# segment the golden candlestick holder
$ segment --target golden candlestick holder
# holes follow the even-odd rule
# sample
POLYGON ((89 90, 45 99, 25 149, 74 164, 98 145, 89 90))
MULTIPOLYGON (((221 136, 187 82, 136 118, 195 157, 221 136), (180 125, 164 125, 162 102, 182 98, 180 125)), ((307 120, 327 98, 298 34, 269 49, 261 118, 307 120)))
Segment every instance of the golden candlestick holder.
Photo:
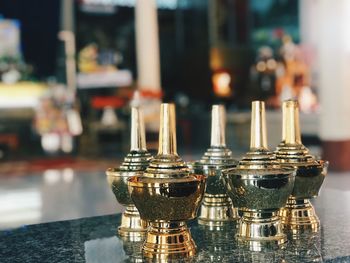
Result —
POLYGON ((222 105, 213 105, 212 110, 211 133, 211 141, 210 148, 205 153, 200 160, 189 164, 194 173, 203 174, 207 177, 207 185, 202 204, 200 208, 200 213, 198 219, 198 224, 210 226, 222 227, 226 224, 238 219, 238 212, 233 206, 231 201, 226 192, 226 188, 221 178, 222 170, 235 167, 237 163, 237 161, 233 159, 231 150, 226 147, 225 131, 226 121, 226 116, 225 107, 222 105))
POLYGON ((131 148, 129 153, 125 158, 121 166, 117 168, 110 168, 106 170, 107 179, 118 202, 126 208, 122 215, 121 224, 118 229, 118 232, 120 236, 127 240, 131 240, 138 241, 142 240, 145 236, 147 228, 147 223, 139 217, 140 215, 133 202, 129 194, 128 189, 127 181, 131 176, 142 175, 149 163, 151 156, 146 147, 144 123, 143 120, 142 115, 139 109, 133 107, 131 113, 131 148))
POLYGON ((143 249, 143 255, 146 259, 160 261, 165 261, 175 259, 181 259, 191 257, 196 254, 196 246, 186 225, 186 221, 195 218, 205 190, 205 176, 190 173, 189 168, 182 159, 178 156, 176 146, 175 106, 172 104, 161 104, 159 143, 158 153, 151 161, 149 166, 143 175, 131 177, 128 184, 131 197, 140 213, 142 219, 150 223, 143 249))
POLYGON ((309 199, 316 197, 327 173, 328 163, 322 160, 317 160, 314 156, 310 155, 309 150, 302 144, 301 139, 299 119, 299 107, 297 101, 289 100, 283 102, 282 110, 283 114, 282 141, 278 146, 276 150, 276 155, 282 166, 294 166, 296 169, 296 176, 293 191, 287 202, 286 206, 280 211, 283 225, 294 233, 306 231, 317 232, 319 228, 320 224, 319 220, 309 199))
POLYGON ((253 101, 252 106, 251 137, 250 150, 237 165, 237 167, 223 171, 223 177, 226 182, 227 191, 232 201, 234 206, 238 208, 241 216, 237 237, 239 242, 248 245, 251 250, 259 250, 264 247, 269 246, 279 246, 287 241, 286 236, 283 232, 280 218, 278 215, 278 211, 285 206, 287 200, 293 189, 295 175, 295 171, 293 167, 282 167, 277 160, 275 155, 267 149, 265 107, 264 102, 258 101, 253 101))

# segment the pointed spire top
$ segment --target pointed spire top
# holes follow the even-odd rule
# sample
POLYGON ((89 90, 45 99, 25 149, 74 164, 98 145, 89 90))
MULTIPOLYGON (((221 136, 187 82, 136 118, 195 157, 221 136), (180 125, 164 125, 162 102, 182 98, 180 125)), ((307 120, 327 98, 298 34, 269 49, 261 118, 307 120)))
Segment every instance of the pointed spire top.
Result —
POLYGON ((222 105, 213 105, 212 108, 211 130, 211 146, 214 147, 225 147, 226 145, 225 133, 226 123, 226 114, 225 107, 222 105))
POLYGON ((262 101, 253 101, 252 104, 251 126, 251 137, 250 148, 253 149, 262 149, 267 150, 267 143, 266 126, 265 105, 266 104, 262 101))
POLYGON ((282 109, 283 116, 282 131, 282 140, 287 144, 301 145, 301 134, 300 130, 299 113, 299 106, 297 101, 295 100, 287 100, 283 102, 282 109))
POLYGON ((133 151, 145 151, 148 149, 146 148, 145 131, 144 122, 142 113, 140 109, 136 107, 132 107, 131 114, 131 145, 130 150, 133 151))
POLYGON ((176 129, 176 128, 175 105, 170 103, 162 103, 161 106, 160 127, 159 134, 159 144, 158 155, 177 155, 176 129))

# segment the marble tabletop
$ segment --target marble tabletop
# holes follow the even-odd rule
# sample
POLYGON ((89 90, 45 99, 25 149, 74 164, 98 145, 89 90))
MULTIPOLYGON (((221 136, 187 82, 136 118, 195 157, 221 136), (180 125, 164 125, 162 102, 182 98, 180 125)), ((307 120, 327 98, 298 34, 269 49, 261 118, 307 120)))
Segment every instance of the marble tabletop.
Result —
MULTIPOLYGON (((253 252, 236 245, 234 227, 229 228, 225 231, 218 231, 210 230, 198 225, 195 221, 190 223, 191 231, 198 247, 198 252, 196 256, 191 262, 350 262, 350 192, 349 188, 350 178, 345 174, 333 174, 327 177, 321 194, 314 202, 317 213, 321 221, 322 227, 318 234, 305 235, 295 240, 289 239, 285 249, 273 250, 266 250, 262 252, 253 252)), ((106 263, 129 262, 142 262, 140 251, 141 242, 127 242, 120 239, 116 234, 117 226, 120 222, 120 214, 95 217, 25 226, 0 232, 0 262, 102 262, 106 263)))

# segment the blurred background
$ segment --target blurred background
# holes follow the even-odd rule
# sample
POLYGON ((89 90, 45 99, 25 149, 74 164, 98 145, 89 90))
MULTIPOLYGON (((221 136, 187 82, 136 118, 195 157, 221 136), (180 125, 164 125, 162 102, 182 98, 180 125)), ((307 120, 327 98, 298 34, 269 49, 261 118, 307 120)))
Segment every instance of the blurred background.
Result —
POLYGON ((177 103, 177 132, 179 153, 186 160, 198 159, 209 145, 211 105, 215 103, 225 104, 227 109, 227 141, 237 158, 248 149, 250 132, 250 104, 253 99, 265 100, 267 108, 268 143, 272 150, 281 141, 281 102, 286 99, 297 99, 300 103, 302 138, 303 142, 313 153, 330 161, 330 169, 335 173, 347 173, 350 169, 350 73, 350 39, 347 26, 350 22, 350 2, 345 0, 331 1, 323 0, 118 0, 13 0, 0 2, 0 229, 28 224, 114 213, 121 210, 109 188, 104 173, 106 168, 119 165, 129 150, 130 124, 130 105, 140 106, 145 114, 148 149, 153 152, 157 149, 159 105, 161 101, 177 103))

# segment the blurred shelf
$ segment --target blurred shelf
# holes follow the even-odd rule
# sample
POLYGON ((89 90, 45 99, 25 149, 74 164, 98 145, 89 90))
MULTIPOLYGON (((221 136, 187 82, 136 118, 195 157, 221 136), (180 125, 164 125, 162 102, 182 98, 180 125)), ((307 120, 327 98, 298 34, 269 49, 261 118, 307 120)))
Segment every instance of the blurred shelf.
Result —
POLYGON ((47 85, 42 83, 24 82, 20 82, 13 84, 6 84, 0 82, 0 114, 7 114, 14 111, 12 109, 18 110, 18 109, 22 110, 25 109, 38 107, 37 106, 40 98, 44 93, 47 89, 47 85), (5 111, 2 110, 5 109, 5 111))
POLYGON ((105 88, 111 88, 131 86, 132 84, 132 76, 131 71, 127 70, 120 70, 116 71, 101 72, 89 73, 77 73, 77 85, 79 89, 105 88))

